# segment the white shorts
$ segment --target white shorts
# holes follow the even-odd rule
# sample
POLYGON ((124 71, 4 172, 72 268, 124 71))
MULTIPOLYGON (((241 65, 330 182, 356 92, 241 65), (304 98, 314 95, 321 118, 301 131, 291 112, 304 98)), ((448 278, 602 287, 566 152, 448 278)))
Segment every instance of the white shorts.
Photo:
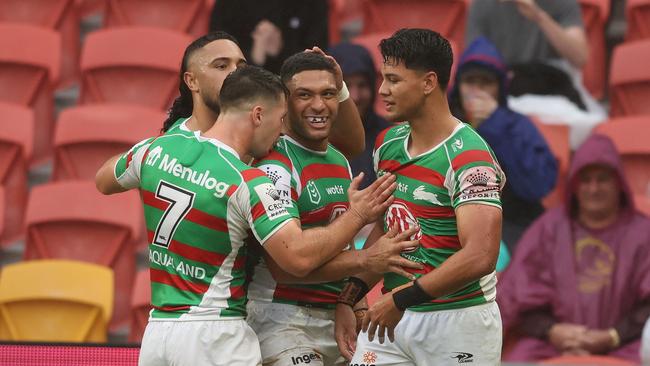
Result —
POLYGON ((310 308, 285 304, 249 301, 247 309, 249 324, 258 335, 264 366, 285 366, 306 365, 313 366, 346 365, 345 359, 340 355, 334 336, 334 310, 310 308))
POLYGON ((349 366, 396 365, 404 366, 408 365, 464 366, 487 366, 500 365, 502 340, 502 329, 500 313, 496 302, 461 309, 426 312, 415 312, 407 310, 395 329, 395 340, 393 344, 386 336, 384 344, 380 344, 376 335, 372 342, 368 341, 367 333, 361 332, 358 337, 356 351, 349 366))
POLYGON ((648 319, 643 330, 641 341, 641 358, 643 366, 650 366, 650 319, 648 319))
POLYGON ((225 366, 261 366, 261 356, 258 339, 253 331, 243 319, 236 320, 184 321, 150 321, 145 330, 138 362, 138 366, 200 366, 204 365, 225 366))

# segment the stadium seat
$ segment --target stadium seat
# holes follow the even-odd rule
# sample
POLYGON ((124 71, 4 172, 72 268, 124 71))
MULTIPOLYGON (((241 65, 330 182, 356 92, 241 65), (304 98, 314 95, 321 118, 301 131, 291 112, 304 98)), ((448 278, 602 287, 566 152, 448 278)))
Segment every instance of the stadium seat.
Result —
POLYGON ((650 136, 650 116, 638 116, 614 119, 599 125, 594 129, 594 133, 602 134, 610 137, 614 143, 622 159, 626 177, 634 194, 646 195, 650 195, 650 144, 648 144, 647 137, 650 136))
POLYGON ((646 195, 635 195, 634 198, 635 205, 638 211, 639 211, 645 214, 646 216, 650 217, 650 197, 646 195))
POLYGON ((626 41, 632 41, 641 39, 650 38, 650 0, 626 0, 626 16, 627 24, 626 41))
POLYGON ((7 341, 78 342, 107 342, 107 325, 113 311, 113 271, 109 268, 93 264, 64 260, 42 260, 38 261, 21 262, 4 267, 0 277, 0 339, 7 341))
POLYGON ((77 80, 78 72, 80 40, 79 27, 80 22, 76 0, 1 0, 0 5, 0 22, 24 23, 53 30, 61 34, 62 59, 60 59, 61 65, 61 77, 59 81, 62 86, 68 86, 77 80))
POLYGON ((570 161, 569 126, 561 124, 552 124, 544 123, 532 118, 534 123, 546 141, 553 154, 559 162, 559 166, 556 184, 554 189, 543 199, 543 203, 546 208, 554 207, 563 203, 565 187, 569 168, 570 161))
POLYGON ((105 14, 106 2, 108 0, 76 0, 79 11, 80 17, 82 18, 96 14, 105 14))
POLYGON ((459 49, 463 49, 464 35, 468 0, 405 0, 401 1, 387 0, 362 0, 364 17, 363 34, 383 32, 391 33, 403 27, 420 28, 428 28, 438 32, 458 45, 459 49))
POLYGON ((610 7, 610 0, 579 0, 580 6, 582 11, 582 15, 590 50, 588 62, 583 69, 583 77, 584 83, 589 92, 595 97, 599 99, 604 97, 606 82, 606 55, 605 32, 605 27, 609 17, 610 7))
POLYGON ((129 342, 133 342, 137 343, 141 342, 142 337, 148 321, 149 313, 152 308, 151 303, 151 290, 149 270, 147 269, 137 273, 133 289, 131 304, 131 318, 130 327, 129 342))
POLYGON ((87 36, 81 59, 81 70, 82 86, 80 99, 82 104, 97 103, 119 103, 136 104, 165 111, 170 107, 173 100, 178 95, 178 72, 184 50, 191 41, 189 36, 169 30, 152 28, 131 27, 95 31, 87 36))
POLYGON ((106 0, 107 4, 105 23, 105 27, 142 26, 166 28, 198 37, 203 35, 208 31, 209 19, 212 9, 211 2, 204 0, 106 0))
POLYGON ((60 35, 54 31, 29 25, 0 23, 0 101, 13 103, 32 108, 34 112, 34 150, 32 158, 39 162, 50 156, 52 144, 54 103, 53 102, 53 86, 59 78, 60 58, 60 35))
POLYGON ((590 355, 586 356, 561 356, 554 358, 541 361, 540 363, 544 365, 579 365, 618 366, 632 366, 637 364, 623 359, 605 356, 601 356, 590 355))
POLYGON ((610 117, 616 117, 638 114, 650 114, 650 103, 647 102, 650 97, 650 68, 645 64, 650 57, 650 39, 645 40, 622 43, 614 49, 611 66, 610 79, 610 92, 611 104, 610 117))
POLYGON ((135 243, 141 238, 143 223, 143 215, 138 194, 134 191, 112 196, 103 196, 96 190, 94 182, 72 181, 40 185, 33 188, 28 201, 26 217, 26 234, 25 259, 70 259, 91 262, 112 268, 115 272, 115 310, 111 325, 113 329, 128 324, 131 291, 135 274, 135 243))
POLYGON ((148 137, 157 136, 167 115, 163 111, 132 105, 97 104, 70 108, 62 111, 58 119, 54 140, 54 161, 53 180, 92 180, 100 166, 109 158, 115 155, 126 151, 138 142, 148 137))
POLYGON ((14 242, 22 237, 25 209, 28 193, 28 169, 33 145, 34 123, 34 114, 31 109, 15 104, 0 102, 0 114, 3 118, 0 124, 0 184, 3 188, 4 194, 2 198, 2 209, 4 213, 1 222, 3 229, 0 242, 4 245, 14 242))

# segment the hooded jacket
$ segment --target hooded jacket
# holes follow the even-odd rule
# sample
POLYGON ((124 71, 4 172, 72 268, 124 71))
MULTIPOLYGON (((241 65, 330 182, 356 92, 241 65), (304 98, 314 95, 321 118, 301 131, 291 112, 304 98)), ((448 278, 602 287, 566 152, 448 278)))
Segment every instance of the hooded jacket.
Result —
POLYGON ((461 57, 453 86, 450 92, 449 101, 452 113, 461 120, 466 120, 466 115, 462 107, 459 90, 460 77, 468 69, 477 66, 494 73, 499 81, 499 89, 498 106, 491 116, 481 123, 477 129, 478 133, 489 143, 509 179, 503 192, 504 224, 513 223, 520 228, 517 233, 508 233, 507 226, 504 226, 504 240, 512 249, 523 229, 544 211, 540 200, 554 188, 557 178, 558 164, 544 138, 528 117, 510 110, 507 105, 507 68, 496 47, 484 37, 480 37, 471 43, 461 57))
POLYGON ((563 322, 584 325, 591 329, 601 329, 615 328, 620 335, 622 346, 613 351, 610 355, 639 361, 639 339, 643 325, 649 314, 650 305, 650 219, 635 210, 632 195, 625 177, 619 156, 610 138, 594 134, 575 153, 569 175, 569 188, 563 206, 548 211, 527 230, 519 244, 510 266, 503 275, 499 284, 497 298, 506 330, 521 321, 529 326, 546 328, 537 338, 524 338, 515 346, 508 359, 512 361, 532 360, 556 356, 558 352, 544 339, 551 324, 563 322), (575 195, 576 180, 582 168, 594 164, 605 165, 613 168, 619 179, 622 200, 618 220, 608 227, 596 230, 584 227, 576 220, 577 202, 575 195), (535 322, 527 320, 529 316, 535 316, 535 322))
POLYGON ((377 71, 371 56, 369 52, 362 46, 349 43, 341 43, 329 49, 329 54, 334 57, 341 67, 344 76, 358 73, 363 75, 368 81, 371 87, 372 95, 368 111, 359 111, 364 125, 366 147, 364 152, 354 159, 350 161, 351 169, 355 175, 364 172, 364 178, 361 184, 361 188, 365 188, 376 179, 373 162, 372 154, 375 141, 379 133, 390 126, 389 122, 377 114, 374 109, 374 104, 376 96, 376 85, 377 71))

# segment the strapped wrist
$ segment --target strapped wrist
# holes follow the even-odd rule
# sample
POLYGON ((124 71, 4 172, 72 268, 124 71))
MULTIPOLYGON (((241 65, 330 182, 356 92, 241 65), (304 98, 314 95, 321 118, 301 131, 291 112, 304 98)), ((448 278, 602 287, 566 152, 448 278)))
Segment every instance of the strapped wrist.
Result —
POLYGON ((350 277, 345 285, 338 298, 336 303, 344 304, 348 305, 352 307, 362 299, 369 291, 368 285, 362 280, 358 278, 354 277, 350 277))
POLYGON ((404 311, 408 308, 432 300, 433 298, 425 292, 416 279, 413 283, 413 285, 393 293, 393 299, 396 306, 400 311, 404 311))
POLYGON ((346 84, 344 80, 342 86, 342 87, 338 94, 337 98, 339 103, 343 102, 349 98, 350 96, 350 94, 346 84))

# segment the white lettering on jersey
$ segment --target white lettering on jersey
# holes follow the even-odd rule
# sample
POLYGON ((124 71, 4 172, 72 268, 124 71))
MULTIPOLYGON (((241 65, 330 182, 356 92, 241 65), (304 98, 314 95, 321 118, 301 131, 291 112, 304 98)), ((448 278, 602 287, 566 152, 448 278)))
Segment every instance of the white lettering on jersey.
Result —
POLYGON ((345 192, 342 185, 334 185, 336 186, 329 187, 325 189, 328 194, 329 195, 342 194, 346 193, 345 192))
MULTIPOLYGON (((202 172, 198 172, 188 167, 186 167, 177 162, 177 158, 170 159, 169 154, 164 154, 157 168, 191 183, 205 188, 209 190, 214 190, 214 196, 221 199, 229 189, 230 185, 224 182, 220 182, 215 178, 210 176, 210 170, 206 170, 202 172)), ((149 162, 150 154, 147 160, 147 165, 149 162)), ((162 149, 157 153, 162 154, 162 149)), ((154 158, 156 162, 159 158, 154 158)), ((156 150, 155 148, 152 152, 156 150)))
POLYGON ((424 200, 436 205, 442 206, 443 205, 437 198, 437 194, 425 191, 425 189, 424 185, 419 185, 421 186, 417 187, 413 193, 413 199, 416 200, 424 200))
POLYGON ((270 183, 264 183, 254 187, 255 191, 260 199, 261 202, 267 215, 270 220, 275 220, 276 218, 289 214, 286 210, 274 185, 270 183))

